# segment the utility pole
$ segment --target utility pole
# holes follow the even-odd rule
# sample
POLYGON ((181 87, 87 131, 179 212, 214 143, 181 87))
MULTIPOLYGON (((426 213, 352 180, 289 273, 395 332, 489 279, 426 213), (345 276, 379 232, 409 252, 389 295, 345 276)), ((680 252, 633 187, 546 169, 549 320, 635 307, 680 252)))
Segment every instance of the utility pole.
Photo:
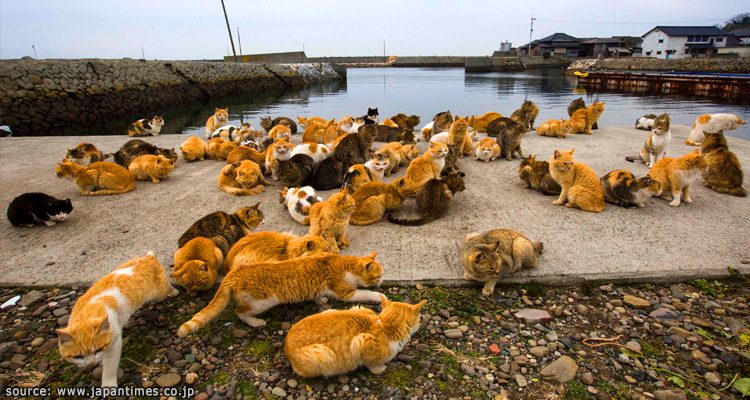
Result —
POLYGON ((145 59, 145 54, 143 46, 141 46, 142 55, 142 59, 146 60, 145 59))
POLYGON ((528 47, 527 56, 531 57, 531 48, 532 36, 534 20, 537 19, 532 16, 531 19, 530 25, 529 42, 528 47))
POLYGON ((240 31, 238 26, 237 30, 238 40, 238 44, 240 56, 241 58, 243 54, 242 52, 241 43, 240 31))
POLYGON ((37 59, 38 59, 37 53, 35 49, 35 47, 33 44, 32 47, 34 54, 34 58, 37 59))
POLYGON ((232 48, 232 52, 234 57, 234 61, 236 62, 238 61, 233 41, 233 37, 232 36, 227 14, 224 2, 224 0, 221 0, 221 2, 224 14, 227 27, 230 40, 230 43, 232 48))
POLYGON ((386 57, 386 52, 385 41, 383 41, 383 57, 386 57))

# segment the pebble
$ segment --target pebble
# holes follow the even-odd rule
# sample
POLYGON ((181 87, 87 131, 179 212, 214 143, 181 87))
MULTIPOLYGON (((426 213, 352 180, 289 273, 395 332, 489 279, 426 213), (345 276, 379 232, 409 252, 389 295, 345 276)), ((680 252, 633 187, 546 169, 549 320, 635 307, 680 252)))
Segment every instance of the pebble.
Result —
POLYGON ((30 344, 31 347, 38 347, 42 345, 45 341, 46 340, 42 337, 37 337, 33 339, 30 344))
POLYGON ((687 396, 685 395, 684 391, 680 390, 657 390, 653 392, 655 400, 687 400, 687 396))
POLYGON ((451 339, 459 339, 463 337, 464 336, 464 332, 459 329, 448 329, 443 332, 443 334, 446 338, 451 339))
POLYGON ((163 387, 172 387, 178 385, 181 381, 181 376, 175 373, 168 373, 158 376, 155 381, 158 386, 163 387))
POLYGON ((471 366, 467 364, 461 364, 460 368, 463 374, 471 377, 475 376, 476 372, 474 368, 471 366))
POLYGON ((287 379, 287 384, 290 388, 294 389, 295 388, 298 386, 298 381, 294 379, 289 379, 288 381, 287 379))
POLYGON ((721 377, 717 374, 714 372, 707 372, 704 374, 704 378, 710 385, 715 386, 720 386, 721 384, 721 377))
POLYGON ((642 298, 635 296, 629 295, 625 295, 622 300, 626 304, 630 305, 631 307, 638 308, 649 308, 651 307, 650 303, 646 300, 642 298))
POLYGON ((553 362, 544 367, 540 372, 541 375, 552 379, 560 383, 564 383, 574 378, 575 377, 579 367, 575 360, 568 356, 564 355, 553 362))
POLYGON ((529 384, 528 383, 525 377, 521 374, 515 374, 514 378, 519 387, 525 387, 529 384))
POLYGON ((197 373, 193 372, 188 372, 190 373, 186 374, 185 379, 186 384, 191 385, 195 384, 197 382, 199 377, 197 373))
POLYGON ((542 358, 546 356, 550 351, 547 347, 541 346, 535 346, 530 349, 529 352, 533 355, 538 358, 542 358))
POLYGON ((586 372, 581 375, 581 382, 587 385, 592 385, 594 382, 593 374, 590 372, 586 372))
POLYGON ((527 308, 525 308, 520 310, 514 314, 515 317, 524 321, 528 324, 543 323, 553 320, 553 317, 546 310, 527 308))
POLYGON ((287 395, 286 391, 282 388, 277 386, 272 389, 272 394, 275 396, 283 398, 287 396, 287 395))
POLYGON ((649 317, 657 319, 663 321, 682 321, 682 314, 679 312, 671 310, 672 309, 662 307, 655 310, 650 313, 649 317))

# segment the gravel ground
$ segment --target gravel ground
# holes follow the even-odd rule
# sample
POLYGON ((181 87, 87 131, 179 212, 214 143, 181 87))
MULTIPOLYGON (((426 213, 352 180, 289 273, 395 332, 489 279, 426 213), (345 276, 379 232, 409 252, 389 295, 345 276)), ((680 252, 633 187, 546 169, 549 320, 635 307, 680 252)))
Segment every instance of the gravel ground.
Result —
MULTIPOLYGON (((175 335, 177 327, 210 301, 210 293, 193 298, 183 294, 170 301, 148 306, 134 315, 125 331, 120 384, 148 387, 190 384, 198 391, 198 399, 234 398, 239 399, 273 398, 482 399, 725 399, 741 397, 733 383, 750 376, 750 279, 738 275, 730 281, 699 280, 673 285, 616 286, 611 284, 580 287, 551 288, 530 284, 500 287, 490 299, 482 296, 478 288, 415 287, 382 289, 391 299, 412 302, 427 298, 420 329, 381 376, 360 370, 331 379, 301 379, 294 374, 281 349, 285 335, 293 322, 329 307, 344 308, 349 304, 280 306, 266 313, 269 325, 261 329, 250 328, 238 320, 230 309, 198 333, 180 340, 175 335), (583 341, 588 338, 609 338, 629 348, 614 346, 588 347, 583 341)), ((85 287, 42 289, 0 289, 0 303, 21 294, 19 304, 0 311, 0 389, 8 385, 77 386, 99 385, 100 370, 81 370, 60 359, 53 328, 66 325, 70 309, 85 287)))

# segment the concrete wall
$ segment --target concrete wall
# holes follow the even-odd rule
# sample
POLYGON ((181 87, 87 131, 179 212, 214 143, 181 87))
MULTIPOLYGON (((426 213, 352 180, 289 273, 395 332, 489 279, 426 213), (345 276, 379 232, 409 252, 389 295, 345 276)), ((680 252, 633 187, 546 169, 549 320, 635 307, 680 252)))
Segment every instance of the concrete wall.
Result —
POLYGON ((738 57, 749 58, 750 56, 750 47, 723 47, 725 48, 718 49, 718 54, 724 54, 722 55, 731 54, 737 54, 738 57))
MULTIPOLYGON (((237 57, 238 62, 249 62, 272 63, 303 63, 310 62, 303 51, 298 51, 294 52, 267 53, 259 54, 253 54, 238 56, 237 57)), ((223 61, 234 62, 235 60, 234 56, 225 56, 223 61)))
POLYGON ((750 73, 750 59, 746 58, 692 58, 672 59, 668 60, 646 57, 629 57, 629 58, 594 60, 589 59, 576 61, 569 67, 569 71, 584 70, 588 69, 595 70, 631 70, 656 71, 712 72, 741 73, 750 73))
POLYGON ((343 78, 330 64, 253 64, 214 62, 116 60, 88 59, 84 60, 17 60, 0 62, 0 120, 11 127, 15 135, 49 135, 78 126, 84 126, 97 122, 125 117, 134 113, 147 113, 143 117, 177 104, 271 90, 276 90, 343 78))

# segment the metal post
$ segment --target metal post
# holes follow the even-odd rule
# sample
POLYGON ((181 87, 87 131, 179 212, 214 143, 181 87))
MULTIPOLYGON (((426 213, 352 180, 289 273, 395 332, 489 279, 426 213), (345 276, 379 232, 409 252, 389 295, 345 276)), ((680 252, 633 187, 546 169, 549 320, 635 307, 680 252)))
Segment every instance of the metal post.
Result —
POLYGON ((223 10, 227 27, 230 40, 230 43, 232 48, 232 52, 234 57, 234 61, 236 62, 238 61, 233 41, 233 38, 231 34, 231 29, 229 23, 227 14, 224 2, 224 0, 221 0, 223 10))
POLYGON ((530 28, 529 41, 527 53, 527 56, 531 56, 530 51, 531 53, 531 48, 532 36, 534 20, 537 18, 531 17, 530 28))
POLYGON ((238 44, 240 56, 241 58, 243 54, 242 52, 241 43, 240 31, 238 27, 237 30, 238 40, 238 44))
POLYGON ((35 49, 35 47, 36 46, 32 45, 32 48, 35 56, 33 57, 36 59, 38 59, 37 53, 35 49))
POLYGON ((142 55, 142 59, 146 60, 145 59, 145 54, 143 46, 141 46, 142 55))
POLYGON ((386 55, 386 52, 385 41, 383 41, 383 56, 385 59, 386 55))

